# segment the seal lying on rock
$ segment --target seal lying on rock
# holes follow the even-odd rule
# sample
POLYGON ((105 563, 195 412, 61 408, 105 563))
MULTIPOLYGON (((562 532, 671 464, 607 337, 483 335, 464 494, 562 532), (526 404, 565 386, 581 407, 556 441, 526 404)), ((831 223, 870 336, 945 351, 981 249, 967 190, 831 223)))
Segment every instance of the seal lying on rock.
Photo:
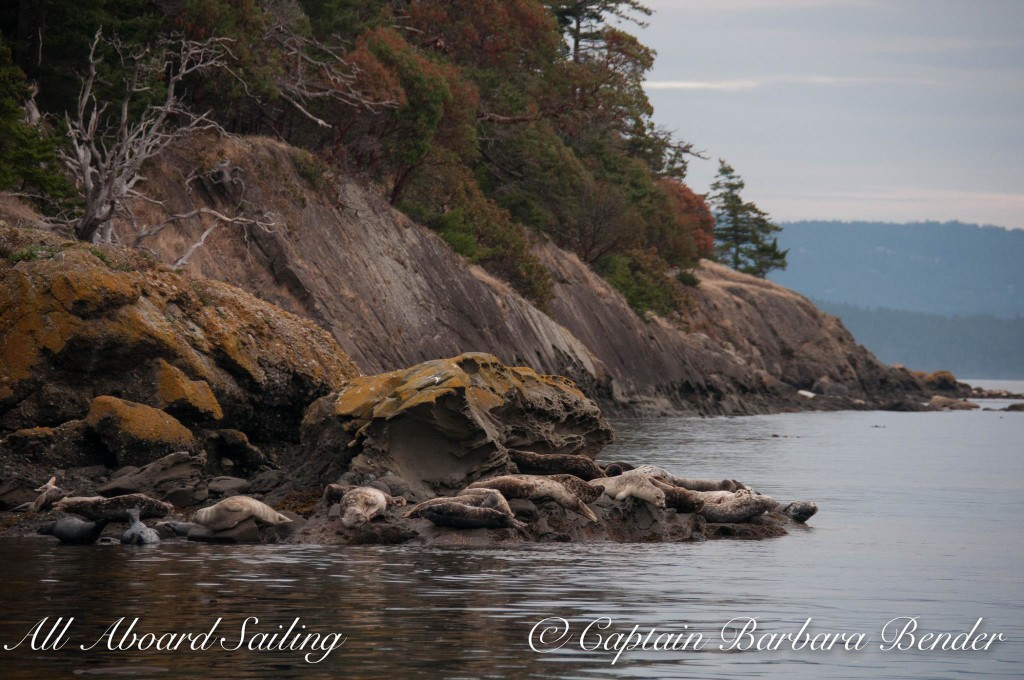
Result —
POLYGON ((383 514, 388 507, 405 505, 407 501, 403 498, 391 496, 374 487, 362 486, 352 488, 346 492, 340 500, 342 515, 342 524, 349 529, 369 522, 374 518, 383 514))
POLYGON ((469 485, 467 489, 482 488, 496 489, 506 498, 520 498, 535 499, 548 498, 568 509, 581 515, 593 522, 597 522, 597 518, 581 499, 570 491, 565 485, 549 477, 530 475, 506 475, 475 482, 469 485))
POLYGON ((464 489, 457 497, 442 497, 428 500, 414 507, 404 514, 403 518, 425 518, 437 526, 465 529, 487 528, 492 529, 508 528, 525 529, 527 525, 517 520, 503 495, 497 489, 485 488, 464 489))
POLYGON ((705 500, 705 504, 700 513, 708 522, 721 523, 738 523, 749 522, 752 518, 775 510, 779 504, 771 497, 755 493, 748 489, 741 489, 735 492, 722 491, 704 492, 694 492, 705 500))
POLYGON ((618 501, 623 500, 628 497, 634 497, 652 504, 660 508, 666 508, 665 492, 656 486, 648 477, 641 475, 631 475, 621 474, 623 475, 593 480, 589 484, 603 488, 605 494, 618 501))
POLYGON ((604 470, 588 457, 582 455, 562 454, 539 454, 527 451, 508 449, 509 457, 521 473, 541 475, 571 474, 585 481, 606 476, 604 470))
POLYGON ((564 485, 567 489, 578 497, 585 503, 589 504, 597 500, 604 493, 601 487, 593 485, 576 476, 569 474, 555 474, 549 476, 553 479, 564 485))
POLYGON ((46 535, 53 535, 62 543, 77 545, 91 545, 98 539, 109 520, 103 519, 94 522, 82 520, 74 517, 63 517, 55 522, 49 523, 39 528, 38 533, 46 535))
POLYGON ((292 521, 269 506, 257 500, 247 496, 233 496, 221 501, 215 505, 198 510, 193 516, 192 521, 215 532, 232 528, 247 519, 252 518, 261 523, 271 525, 278 525, 288 523, 292 521))
POLYGON ((145 545, 160 543, 160 538, 156 531, 142 523, 140 519, 140 509, 136 507, 129 510, 128 513, 130 525, 121 536, 121 543, 128 545, 145 545))
POLYGON ((34 490, 40 494, 33 503, 29 506, 29 511, 37 513, 49 509, 53 504, 67 496, 66 492, 56 485, 56 477, 53 475, 47 483, 34 490))
POLYGON ((650 465, 641 465, 630 470, 624 471, 620 474, 627 475, 642 475, 664 481, 676 487, 680 487, 693 491, 715 491, 720 490, 735 491, 742 488, 747 488, 743 484, 734 480, 725 479, 720 481, 703 479, 693 479, 678 477, 658 466, 650 465))
POLYGON ((665 501, 666 507, 674 509, 678 512, 690 513, 699 511, 705 506, 705 500, 700 497, 699 493, 680 486, 676 486, 656 478, 652 477, 648 479, 665 493, 665 501))

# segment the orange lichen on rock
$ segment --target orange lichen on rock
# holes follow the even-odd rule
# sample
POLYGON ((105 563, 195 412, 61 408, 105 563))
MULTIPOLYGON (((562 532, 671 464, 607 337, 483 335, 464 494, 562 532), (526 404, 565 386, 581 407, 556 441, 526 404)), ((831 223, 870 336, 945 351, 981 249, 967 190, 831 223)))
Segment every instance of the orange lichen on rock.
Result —
POLYGON ((573 453, 593 456, 614 437, 598 406, 569 381, 560 377, 539 374, 528 368, 506 366, 491 354, 469 353, 451 358, 428 361, 403 370, 352 379, 338 392, 319 399, 309 407, 302 425, 302 443, 310 460, 319 464, 315 484, 347 472, 380 475, 390 471, 405 478, 421 496, 450 490, 487 473, 505 474, 515 469, 508 456, 509 447, 545 453, 573 453))
POLYGON ((116 457, 118 465, 131 465, 142 466, 170 453, 178 451, 192 451, 195 447, 195 441, 191 432, 172 416, 158 409, 109 396, 101 396, 94 399, 85 420, 87 425, 100 436, 104 443, 116 457))
POLYGON ((219 420, 223 419, 223 411, 208 383, 204 380, 196 381, 190 380, 182 371, 160 357, 156 360, 157 394, 163 408, 170 413, 178 413, 181 417, 198 421, 219 420))

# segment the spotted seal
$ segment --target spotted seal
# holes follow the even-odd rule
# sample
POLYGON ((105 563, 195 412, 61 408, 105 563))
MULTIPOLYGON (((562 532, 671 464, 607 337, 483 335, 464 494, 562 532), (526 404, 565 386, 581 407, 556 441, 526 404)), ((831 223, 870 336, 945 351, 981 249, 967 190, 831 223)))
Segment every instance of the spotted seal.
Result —
POLYGON ((521 498, 534 499, 549 498, 565 508, 583 516, 593 522, 597 522, 597 518, 581 499, 570 491, 567 487, 558 481, 548 477, 533 475, 506 475, 483 480, 471 484, 466 488, 489 488, 498 490, 505 498, 521 498))

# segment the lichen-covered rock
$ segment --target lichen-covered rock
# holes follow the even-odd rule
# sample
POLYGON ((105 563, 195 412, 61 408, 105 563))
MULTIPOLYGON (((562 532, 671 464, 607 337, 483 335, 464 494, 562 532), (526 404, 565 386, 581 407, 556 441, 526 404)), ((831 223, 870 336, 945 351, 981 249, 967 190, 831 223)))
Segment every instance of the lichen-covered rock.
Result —
POLYGON ((172 416, 158 409, 109 396, 101 396, 94 399, 85 420, 87 425, 94 431, 113 454, 119 466, 144 466, 174 451, 192 451, 195 447, 195 441, 191 432, 172 416))
POLYGON ((222 426, 241 430, 256 438, 298 440, 298 426, 306 405, 359 373, 327 331, 228 285, 214 281, 193 281, 129 249, 106 246, 97 248, 38 230, 13 228, 0 221, 0 433, 36 426, 54 426, 84 417, 95 394, 109 394, 154 407, 190 410, 216 421, 218 406, 223 416, 222 426), (170 377, 170 367, 183 375, 170 377))
POLYGON ((196 381, 190 380, 181 370, 159 357, 156 361, 157 394, 162 408, 184 422, 190 423, 222 420, 223 411, 207 382, 202 380, 196 381))
POLYGON ((129 466, 117 471, 110 480, 99 487, 96 492, 103 496, 109 497, 134 493, 143 493, 179 507, 185 507, 205 501, 209 495, 205 478, 205 458, 180 451, 166 456, 140 468, 129 466))
POLYGON ((593 455, 613 439, 612 430, 595 403, 564 378, 537 374, 531 369, 505 366, 490 354, 472 353, 449 359, 430 361, 405 370, 354 379, 339 392, 312 403, 302 424, 302 446, 306 456, 305 481, 312 484, 334 481, 342 472, 380 476, 389 471, 410 482, 414 494, 428 496, 456 491, 483 475, 513 472, 507 448, 525 449, 536 452, 593 455))

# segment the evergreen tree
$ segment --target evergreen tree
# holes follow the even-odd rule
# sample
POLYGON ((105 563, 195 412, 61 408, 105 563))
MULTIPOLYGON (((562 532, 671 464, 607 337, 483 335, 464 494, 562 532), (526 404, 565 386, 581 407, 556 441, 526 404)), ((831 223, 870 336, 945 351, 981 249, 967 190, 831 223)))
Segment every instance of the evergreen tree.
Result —
POLYGON ((23 73, 13 62, 10 49, 0 41, 0 190, 35 193, 55 201, 68 195, 70 190, 60 171, 53 141, 41 135, 38 128, 26 122, 23 104, 29 96, 29 90, 23 73))
POLYGON ((779 250, 776 234, 782 229, 771 221, 770 216, 751 202, 744 201, 740 195, 746 184, 729 164, 720 159, 718 174, 706 199, 715 217, 715 251, 716 259, 739 271, 763 278, 772 270, 785 269, 788 250, 779 250))

